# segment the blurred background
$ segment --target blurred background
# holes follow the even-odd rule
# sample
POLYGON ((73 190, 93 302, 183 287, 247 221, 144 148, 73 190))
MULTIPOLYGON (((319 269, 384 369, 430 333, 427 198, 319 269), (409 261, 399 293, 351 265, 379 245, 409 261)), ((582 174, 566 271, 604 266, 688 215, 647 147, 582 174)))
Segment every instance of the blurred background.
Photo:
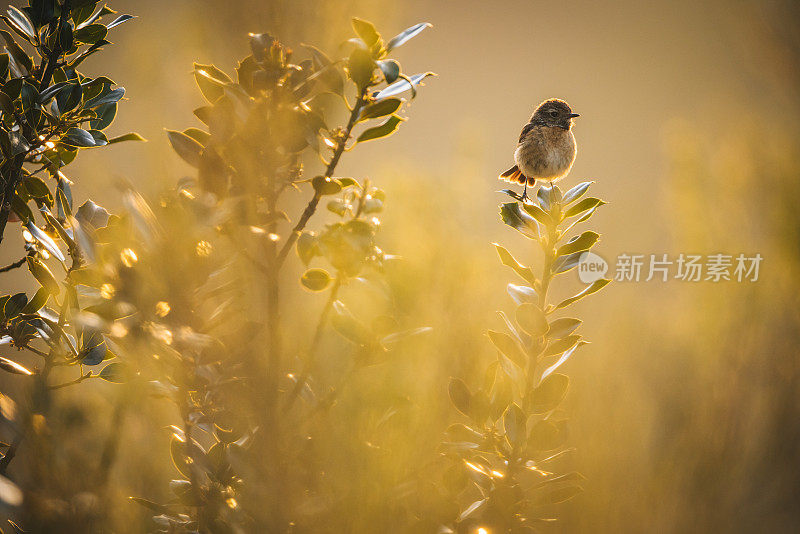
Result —
MULTIPOLYGON (((495 353, 483 332, 501 325, 495 310, 513 309, 504 288, 514 274, 500 265, 490 242, 501 242, 523 262, 536 262, 533 246, 500 222, 497 173, 509 167, 519 131, 540 100, 563 97, 580 116, 574 129, 580 151, 563 188, 594 179, 593 193, 609 202, 591 222, 604 237, 595 250, 614 267, 619 254, 760 254, 764 257, 758 282, 621 281, 577 305, 573 314, 584 319, 583 333, 591 342, 569 362, 572 464, 587 477, 584 493, 563 506, 557 532, 800 532, 800 363, 798 359, 800 267, 800 149, 798 142, 800 59, 799 5, 792 0, 756 1, 595 2, 366 0, 316 1, 115 0, 111 7, 140 17, 115 32, 116 45, 86 61, 84 71, 107 73, 128 91, 111 133, 137 131, 150 140, 84 154, 70 169, 76 199, 91 198, 114 210, 122 205, 114 184, 125 179, 152 196, 193 171, 170 150, 163 130, 197 126, 192 110, 203 104, 191 74, 193 61, 212 63, 230 73, 248 52, 246 32, 270 32, 299 51, 303 41, 332 51, 351 34, 350 16, 371 20, 386 37, 422 20, 435 26, 397 51, 405 72, 435 71, 408 110, 409 119, 388 142, 369 144, 344 158, 338 174, 370 177, 389 197, 380 238, 386 250, 405 259, 390 275, 396 287, 391 302, 405 324, 433 326, 433 333, 410 344, 389 365, 370 368, 338 406, 344 418, 364 424, 392 395, 404 400, 402 432, 384 438, 386 476, 391 476, 390 461, 415 463, 431 458, 447 424, 458 419, 446 398, 449 375, 475 382, 495 353)), ((171 413, 152 400, 127 417, 121 431, 123 447, 110 490, 125 496, 161 493, 170 465, 165 450, 171 413)), ((86 416, 89 410, 108 411, 110 388, 64 392, 64 415, 81 419, 81 430, 64 436, 65 458, 92 461, 92 435, 108 433, 108 421, 86 416)), ((298 288, 288 298, 287 324, 316 313, 321 300, 298 288)), ((146 524, 147 516, 121 503, 116 524, 146 524)), ((556 282, 556 296, 568 296, 583 287, 573 272, 556 282)), ((27 280, 22 273, 0 274, 3 294, 27 280)), ((4 266, 20 256, 10 237, 0 253, 4 266)), ((1 376, 1 391, 15 392, 14 377, 1 376)), ((356 487, 375 473, 360 472, 350 480, 356 487)), ((297 214, 306 195, 296 194, 297 214)))

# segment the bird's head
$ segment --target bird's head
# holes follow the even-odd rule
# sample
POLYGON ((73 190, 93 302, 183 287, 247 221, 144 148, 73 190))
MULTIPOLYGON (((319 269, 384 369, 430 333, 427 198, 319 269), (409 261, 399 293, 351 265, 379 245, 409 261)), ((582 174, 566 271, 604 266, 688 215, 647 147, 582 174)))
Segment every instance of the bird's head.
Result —
POLYGON ((572 112, 571 108, 565 101, 558 99, 549 99, 539 105, 531 118, 530 122, 540 125, 551 127, 558 127, 568 131, 572 125, 572 119, 580 115, 572 112))

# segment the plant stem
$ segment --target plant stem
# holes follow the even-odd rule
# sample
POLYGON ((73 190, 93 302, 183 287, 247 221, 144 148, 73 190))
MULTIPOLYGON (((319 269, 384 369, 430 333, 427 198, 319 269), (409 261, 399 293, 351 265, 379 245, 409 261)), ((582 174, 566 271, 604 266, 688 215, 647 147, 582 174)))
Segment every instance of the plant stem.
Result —
POLYGON ((20 267, 26 263, 27 255, 26 256, 15 262, 5 267, 1 268, 0 269, 0 273, 5 273, 20 267))
POLYGON ((327 320, 334 303, 338 296, 338 292, 341 286, 341 276, 337 276, 332 287, 327 301, 322 311, 310 346, 307 353, 303 368, 300 374, 297 378, 296 382, 287 399, 283 410, 287 412, 290 410, 309 377, 314 364, 316 352, 321 340, 327 320))
MULTIPOLYGON (((345 150, 347 142, 351 136, 352 130, 357 123, 360 112, 366 101, 367 88, 364 88, 360 93, 351 112, 350 116, 343 135, 339 140, 332 157, 327 166, 324 176, 326 178, 331 178, 341 157, 345 150)), ((321 196, 315 191, 314 195, 307 205, 297 223, 278 254, 278 266, 282 265, 291 249, 301 234, 308 222, 315 212, 319 203, 321 196)))

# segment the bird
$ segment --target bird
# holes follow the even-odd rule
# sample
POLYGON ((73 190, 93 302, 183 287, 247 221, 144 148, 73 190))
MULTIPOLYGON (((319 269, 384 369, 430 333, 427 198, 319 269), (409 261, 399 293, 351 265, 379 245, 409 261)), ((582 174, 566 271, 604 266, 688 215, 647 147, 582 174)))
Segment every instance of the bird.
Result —
POLYGON ((571 129, 574 118, 579 117, 564 100, 553 98, 544 101, 536 108, 529 121, 522 129, 514 155, 514 166, 501 174, 499 179, 512 183, 524 184, 523 202, 528 199, 527 188, 533 186, 537 180, 546 180, 552 184, 568 174, 576 158, 577 148, 575 139, 571 129))

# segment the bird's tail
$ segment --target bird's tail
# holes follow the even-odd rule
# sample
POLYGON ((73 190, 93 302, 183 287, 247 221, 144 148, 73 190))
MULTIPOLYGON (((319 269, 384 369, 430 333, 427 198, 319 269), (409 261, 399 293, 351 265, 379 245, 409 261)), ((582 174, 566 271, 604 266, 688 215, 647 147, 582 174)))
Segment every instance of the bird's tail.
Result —
POLYGON ((517 165, 515 165, 501 174, 500 173, 499 179, 512 183, 517 183, 523 185, 527 183, 528 187, 534 185, 536 179, 526 177, 519 169, 517 165))

